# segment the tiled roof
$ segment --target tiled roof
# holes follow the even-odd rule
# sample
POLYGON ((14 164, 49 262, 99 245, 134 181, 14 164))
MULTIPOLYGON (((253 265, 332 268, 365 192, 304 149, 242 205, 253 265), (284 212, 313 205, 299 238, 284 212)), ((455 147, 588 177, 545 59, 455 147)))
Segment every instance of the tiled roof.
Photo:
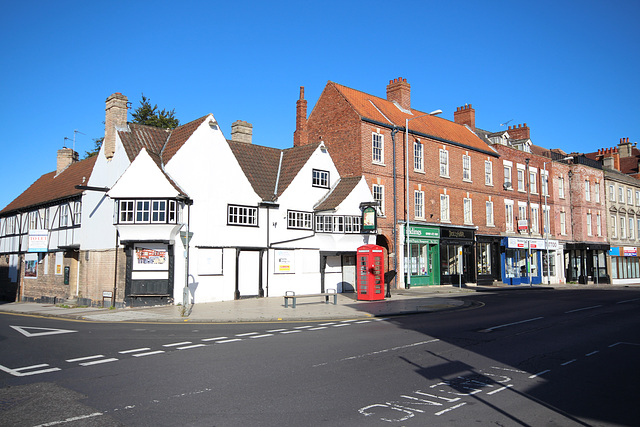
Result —
POLYGON ((230 147, 241 167, 256 193, 265 201, 273 201, 284 192, 318 146, 317 144, 304 145, 283 150, 240 142, 228 141, 230 147), (279 165, 282 154, 282 166, 279 165), (278 180, 278 170, 280 170, 280 175, 278 180))
POLYGON ((337 208, 353 190, 363 177, 356 176, 354 177, 349 177, 341 178, 339 182, 334 187, 330 192, 325 199, 320 202, 315 208, 316 211, 320 211, 333 210, 337 208))
MULTIPOLYGON (((412 119, 426 113, 414 109, 410 110, 412 114, 406 113, 399 109, 393 102, 343 86, 333 82, 329 82, 351 105, 361 117, 387 124, 388 123, 404 129, 406 118, 412 119)), ((491 153, 496 153, 493 149, 472 131, 465 126, 437 116, 426 115, 409 121, 409 129, 438 139, 463 145, 467 147, 491 153)))
POLYGON ((205 116, 178 127, 172 130, 169 138, 162 152, 162 160, 164 164, 168 163, 175 154, 209 115, 205 115, 205 116))
POLYGON ((75 188, 75 186, 85 184, 89 181, 97 156, 91 157, 71 164, 57 176, 55 171, 43 175, 28 188, 1 211, 0 215, 8 213, 17 210, 29 208, 75 196, 81 195, 83 191, 75 188))
POLYGON ((153 153, 159 156, 171 132, 166 129, 149 126, 133 123, 128 123, 128 130, 122 130, 118 132, 128 157, 131 162, 135 159, 143 147, 150 153, 153 153))
POLYGON ((228 141, 230 147, 241 167, 245 175, 250 182, 255 192, 264 200, 273 201, 274 197, 275 184, 279 165, 281 150, 274 148, 261 146, 240 142, 228 141))

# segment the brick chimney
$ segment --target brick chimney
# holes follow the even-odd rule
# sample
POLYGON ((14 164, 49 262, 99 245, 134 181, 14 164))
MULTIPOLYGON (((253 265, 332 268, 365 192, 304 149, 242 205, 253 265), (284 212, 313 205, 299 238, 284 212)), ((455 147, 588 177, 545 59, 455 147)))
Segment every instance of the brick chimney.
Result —
POLYGON ((508 132, 510 139, 519 140, 526 139, 530 139, 530 129, 528 128, 526 123, 520 125, 520 124, 508 127, 508 132))
POLYGON ((73 150, 73 149, 65 147, 57 151, 57 163, 56 176, 66 169, 69 166, 73 163, 78 161, 78 153, 73 150))
POLYGON ((603 166, 620 171, 621 170, 620 161, 620 154, 617 147, 612 148, 607 148, 599 149, 597 153, 597 157, 598 157, 602 160, 603 166))
POLYGON ((126 128, 127 124, 127 110, 128 98, 120 93, 114 93, 107 98, 106 102, 105 137, 103 143, 105 156, 107 159, 111 159, 115 152, 115 145, 117 128, 126 128))
POLYGON ((458 124, 470 126, 471 130, 475 131, 475 110, 473 109, 471 104, 465 104, 464 106, 458 107, 454 113, 454 122, 458 124))
POLYGON ((245 143, 252 144, 252 124, 241 120, 236 120, 232 125, 231 133, 232 141, 245 143))
POLYGON ((387 93, 387 100, 392 102, 395 101, 403 108, 409 110, 411 106, 410 97, 410 84, 407 83, 406 79, 400 78, 391 80, 388 85, 386 89, 387 93))
POLYGON ((631 157, 632 155, 632 151, 633 145, 629 142, 629 138, 621 138, 619 143, 618 146, 618 150, 621 158, 631 157))
POLYGON ((307 102, 304 98, 304 88, 305 87, 301 86, 299 99, 296 103, 296 129, 294 132, 294 146, 306 145, 308 142, 307 117, 307 102))

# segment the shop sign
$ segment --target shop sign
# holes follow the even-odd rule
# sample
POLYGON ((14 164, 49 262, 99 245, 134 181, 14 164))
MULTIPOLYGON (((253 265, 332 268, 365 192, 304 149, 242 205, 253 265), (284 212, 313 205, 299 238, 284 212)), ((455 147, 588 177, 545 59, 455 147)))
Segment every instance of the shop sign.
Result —
POLYGON ((363 210, 362 217, 362 227, 363 231, 375 231, 377 227, 377 212, 374 207, 368 206, 363 210))
POLYGON ((275 273, 287 274, 290 273, 295 273, 294 262, 294 258, 295 254, 294 251, 284 250, 275 250, 275 273))
POLYGON ((635 247, 623 247, 623 250, 624 256, 637 256, 637 248, 635 247))
POLYGON ((527 231, 528 229, 528 220, 518 220, 518 231, 527 231))
POLYGON ((440 234, 441 238, 458 239, 462 239, 473 240, 473 231, 471 230, 464 229, 442 228, 440 234))
POLYGON ((29 241, 28 252, 47 252, 48 246, 48 230, 44 229, 36 229, 32 230, 29 230, 29 241))
POLYGON ((507 238, 507 247, 517 249, 525 249, 546 250, 547 248, 554 251, 559 249, 559 241, 555 240, 551 240, 547 241, 542 239, 534 239, 512 238, 507 238))
POLYGON ((609 251, 609 256, 620 256, 620 248, 618 247, 611 247, 609 251))
POLYGON ((409 226, 408 233, 410 237, 423 238, 433 238, 437 239, 440 238, 440 228, 428 227, 409 226))

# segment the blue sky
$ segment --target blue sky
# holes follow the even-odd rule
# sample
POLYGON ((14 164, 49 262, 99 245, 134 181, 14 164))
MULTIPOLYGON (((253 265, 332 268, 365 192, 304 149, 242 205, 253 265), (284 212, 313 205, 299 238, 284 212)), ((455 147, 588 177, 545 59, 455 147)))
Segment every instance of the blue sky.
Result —
POLYGON ((476 126, 496 132, 508 120, 513 124, 528 123, 534 144, 584 153, 616 145, 621 137, 640 140, 640 31, 640 0, 580 1, 344 1, 303 2, 121 1, 27 1, 5 3, 0 18, 0 71, 2 91, 0 113, 2 154, 0 208, 5 206, 43 174, 56 169, 56 153, 78 129, 75 147, 81 157, 93 147, 93 139, 104 135, 104 101, 111 93, 122 92, 137 107, 143 93, 161 108, 174 109, 182 124, 212 112, 228 138, 232 121, 240 119, 253 123, 254 144, 290 148, 295 127, 295 103, 302 85, 311 110, 328 80, 385 98, 388 81, 401 76, 411 84, 412 107, 426 112, 442 108, 444 117, 452 121, 455 108, 470 103, 476 110, 476 126))

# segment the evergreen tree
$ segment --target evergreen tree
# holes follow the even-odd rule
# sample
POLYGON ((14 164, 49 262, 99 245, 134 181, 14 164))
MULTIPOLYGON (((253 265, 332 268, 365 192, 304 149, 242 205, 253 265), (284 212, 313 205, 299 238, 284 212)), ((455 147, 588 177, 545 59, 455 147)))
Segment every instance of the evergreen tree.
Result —
POLYGON ((140 102, 140 106, 132 113, 132 122, 145 125, 169 129, 174 129, 179 125, 179 121, 175 116, 175 110, 164 110, 166 109, 158 110, 157 104, 152 106, 149 99, 142 94, 142 98, 140 102))
POLYGON ((97 155, 99 152, 104 139, 104 137, 99 137, 101 138, 95 138, 93 139, 94 143, 94 149, 91 151, 87 151, 86 150, 84 159, 97 155))

